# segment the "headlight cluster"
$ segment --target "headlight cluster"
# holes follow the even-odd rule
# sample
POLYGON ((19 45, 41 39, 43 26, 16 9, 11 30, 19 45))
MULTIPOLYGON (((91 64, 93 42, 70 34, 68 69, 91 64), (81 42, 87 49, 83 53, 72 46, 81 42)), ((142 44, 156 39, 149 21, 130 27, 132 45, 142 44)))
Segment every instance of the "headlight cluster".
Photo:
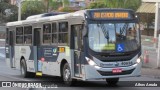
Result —
POLYGON ((97 66, 97 65, 94 61, 87 57, 84 58, 87 60, 87 61, 89 65, 93 66, 97 66))
POLYGON ((139 57, 136 62, 139 63, 141 62, 141 58, 139 57))

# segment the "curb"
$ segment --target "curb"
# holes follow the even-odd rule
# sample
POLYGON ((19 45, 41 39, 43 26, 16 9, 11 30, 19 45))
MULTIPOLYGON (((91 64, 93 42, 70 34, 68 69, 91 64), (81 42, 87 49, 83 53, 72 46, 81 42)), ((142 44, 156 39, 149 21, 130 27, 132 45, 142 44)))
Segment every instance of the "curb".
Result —
POLYGON ((142 75, 140 76, 146 77, 155 78, 156 79, 160 79, 160 76, 156 76, 150 75, 142 75))

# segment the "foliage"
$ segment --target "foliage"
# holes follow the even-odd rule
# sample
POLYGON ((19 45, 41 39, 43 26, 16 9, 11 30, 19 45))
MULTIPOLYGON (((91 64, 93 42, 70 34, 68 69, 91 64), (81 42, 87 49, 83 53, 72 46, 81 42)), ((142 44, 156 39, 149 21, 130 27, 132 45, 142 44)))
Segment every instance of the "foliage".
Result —
POLYGON ((13 21, 17 20, 17 16, 16 16, 18 12, 18 10, 17 6, 13 5, 12 5, 8 2, 11 0, 1 0, 0 3, 0 20, 2 23, 7 22, 13 21))
POLYGON ((89 9, 96 8, 126 8, 130 9, 137 10, 138 8, 141 4, 141 0, 98 0, 95 2, 90 4, 87 8, 91 8, 89 9))
POLYGON ((60 12, 74 12, 74 10, 72 8, 68 7, 61 7, 57 10, 60 12))
POLYGON ((92 2, 88 8, 89 9, 98 8, 102 8, 106 7, 105 3, 101 2, 94 2, 93 4, 92 2))
POLYGON ((63 2, 64 7, 69 6, 69 0, 62 0, 62 4, 63 2))
POLYGON ((54 10, 58 10, 59 8, 63 6, 64 7, 68 7, 70 3, 69 0, 42 0, 45 4, 46 9, 49 9, 50 11, 54 10))
POLYGON ((58 10, 59 7, 62 6, 62 2, 52 1, 49 2, 49 7, 51 11, 54 10, 58 10))
POLYGON ((44 9, 45 6, 42 1, 34 0, 36 1, 24 1, 22 4, 22 10, 21 15, 22 13, 22 19, 25 19, 29 16, 43 13, 45 12, 45 7, 44 9))

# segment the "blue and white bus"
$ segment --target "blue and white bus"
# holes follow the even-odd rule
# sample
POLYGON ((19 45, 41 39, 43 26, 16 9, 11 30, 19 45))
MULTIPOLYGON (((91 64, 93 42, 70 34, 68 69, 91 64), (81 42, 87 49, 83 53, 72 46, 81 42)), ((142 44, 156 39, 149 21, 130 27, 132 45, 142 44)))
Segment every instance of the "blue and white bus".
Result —
POLYGON ((30 18, 22 21, 10 22, 5 25, 7 26, 6 33, 6 62, 11 68, 15 68, 21 71, 22 76, 27 77, 31 77, 37 75, 44 75, 58 76, 63 77, 65 84, 72 85, 76 79, 86 81, 96 79, 106 79, 107 84, 115 84, 120 80, 118 79, 124 77, 141 76, 141 58, 140 60, 141 52, 141 46, 139 26, 139 20, 133 10, 127 9, 88 9, 70 13, 64 13, 46 17, 30 18))

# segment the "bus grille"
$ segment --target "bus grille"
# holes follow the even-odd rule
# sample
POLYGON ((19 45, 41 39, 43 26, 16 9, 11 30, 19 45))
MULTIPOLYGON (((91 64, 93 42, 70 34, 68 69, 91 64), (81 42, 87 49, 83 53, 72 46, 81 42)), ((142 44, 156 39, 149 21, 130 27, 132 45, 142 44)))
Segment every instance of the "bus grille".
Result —
POLYGON ((98 70, 99 73, 103 76, 109 76, 118 75, 122 75, 131 74, 135 69, 134 67, 134 69, 123 71, 120 73, 112 73, 112 71, 107 72, 105 71, 100 71, 98 70))

